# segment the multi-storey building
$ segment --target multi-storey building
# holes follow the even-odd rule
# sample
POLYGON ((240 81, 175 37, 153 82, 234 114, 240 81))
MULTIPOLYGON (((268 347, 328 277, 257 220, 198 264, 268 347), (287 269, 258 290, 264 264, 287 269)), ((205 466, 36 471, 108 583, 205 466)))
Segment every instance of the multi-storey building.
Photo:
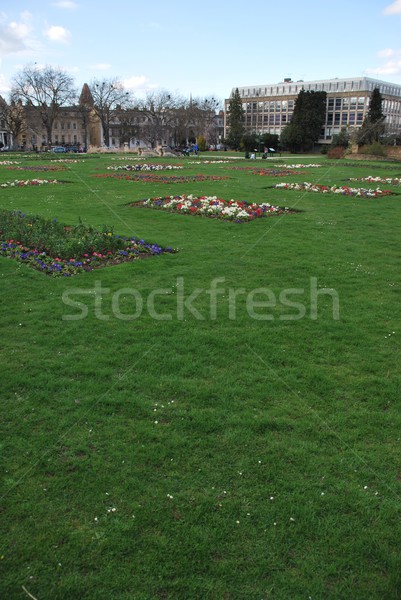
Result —
POLYGON ((189 116, 185 114, 185 109, 172 109, 167 112, 163 109, 155 115, 145 109, 137 108, 124 109, 120 107, 113 109, 107 132, 103 131, 103 125, 94 107, 94 101, 88 85, 84 83, 78 104, 60 107, 52 122, 52 130, 48 131, 43 122, 40 108, 32 103, 19 101, 23 125, 18 134, 7 133, 5 118, 8 110, 7 104, 0 96, 0 144, 11 145, 13 149, 34 150, 47 150, 52 145, 76 149, 105 148, 105 139, 109 139, 109 148, 116 149, 120 148, 129 149, 170 146, 174 147, 193 138, 194 142, 198 135, 205 135, 209 144, 216 148, 222 141, 224 119, 222 110, 217 115, 213 108, 206 110, 199 109, 193 115, 189 110, 189 116))
MULTIPOLYGON (((342 128, 360 128, 368 111, 370 96, 374 88, 378 88, 383 98, 382 110, 386 118, 385 123, 389 133, 398 134, 401 128, 401 85, 386 82, 366 77, 308 81, 285 79, 280 83, 238 88, 245 114, 245 126, 247 131, 258 133, 268 133, 280 135, 281 131, 291 120, 297 96, 302 89, 306 91, 323 91, 327 93, 326 112, 326 119, 318 143, 323 144, 331 144, 332 136, 339 133, 342 128)), ((229 126, 229 114, 228 110, 230 99, 225 99, 225 114, 224 133, 226 137, 229 126)))

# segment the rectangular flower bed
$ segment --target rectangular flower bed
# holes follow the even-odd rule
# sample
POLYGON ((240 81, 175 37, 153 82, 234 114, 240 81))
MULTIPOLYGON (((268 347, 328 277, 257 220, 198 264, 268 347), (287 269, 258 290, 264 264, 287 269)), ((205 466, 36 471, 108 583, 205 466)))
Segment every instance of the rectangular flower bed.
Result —
POLYGON ((177 251, 169 247, 163 248, 157 244, 146 242, 145 240, 126 236, 115 235, 109 227, 100 232, 90 226, 86 226, 81 223, 76 226, 66 226, 55 219, 50 220, 40 216, 29 216, 20 211, 11 211, 1 210, 0 215, 0 256, 17 259, 47 274, 69 276, 99 267, 117 264, 149 256, 153 256, 177 251))

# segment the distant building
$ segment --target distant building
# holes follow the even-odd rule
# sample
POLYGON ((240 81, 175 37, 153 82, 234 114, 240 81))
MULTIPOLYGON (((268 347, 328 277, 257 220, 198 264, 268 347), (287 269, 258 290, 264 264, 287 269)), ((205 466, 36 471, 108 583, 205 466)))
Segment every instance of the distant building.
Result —
POLYGON ((0 141, 5 145, 12 145, 13 149, 46 151, 52 146, 62 146, 76 150, 80 150, 105 148, 104 140, 109 138, 109 148, 114 150, 162 147, 175 147, 183 143, 189 144, 189 138, 196 140, 198 135, 206 136, 207 142, 215 147, 221 144, 224 130, 224 115, 222 111, 217 114, 212 110, 201 110, 193 114, 188 108, 189 118, 182 107, 154 115, 149 111, 137 107, 125 108, 117 107, 113 109, 107 134, 103 130, 102 123, 94 108, 94 101, 88 85, 84 84, 77 104, 70 106, 61 106, 53 123, 50 138, 42 120, 39 107, 29 102, 23 103, 19 100, 23 125, 15 139, 7 129, 5 117, 7 113, 7 104, 0 98, 0 141))
MULTIPOLYGON (((285 79, 280 83, 238 88, 242 100, 245 113, 245 126, 248 132, 280 134, 282 130, 291 120, 297 96, 302 89, 306 91, 323 91, 327 92, 326 119, 317 143, 324 144, 331 144, 332 136, 339 133, 342 128, 359 128, 368 112, 370 96, 374 88, 378 87, 383 99, 382 111, 386 118, 385 123, 389 133, 398 134, 401 128, 401 85, 386 82, 366 77, 308 81, 285 79)), ((224 135, 227 136, 229 125, 229 117, 228 108, 230 99, 225 99, 225 110, 224 135)))

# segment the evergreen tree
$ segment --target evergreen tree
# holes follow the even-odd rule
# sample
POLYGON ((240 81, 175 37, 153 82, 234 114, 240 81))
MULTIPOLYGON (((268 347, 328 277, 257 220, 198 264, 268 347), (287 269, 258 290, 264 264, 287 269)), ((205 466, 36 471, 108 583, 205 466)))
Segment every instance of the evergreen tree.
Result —
POLYGON ((241 98, 237 87, 231 96, 228 107, 229 131, 225 142, 233 149, 238 150, 245 132, 245 115, 241 98))
POLYGON ((375 87, 370 96, 370 100, 368 113, 361 127, 356 136, 356 140, 359 145, 364 144, 371 144, 376 141, 377 143, 383 134, 385 129, 384 123, 385 117, 382 111, 383 98, 378 87, 375 87))
POLYGON ((312 148, 314 143, 318 140, 320 133, 325 121, 326 109, 326 92, 306 91, 302 89, 299 93, 295 102, 294 111, 291 122, 282 130, 280 141, 282 145, 286 146, 292 151, 304 151, 312 148))

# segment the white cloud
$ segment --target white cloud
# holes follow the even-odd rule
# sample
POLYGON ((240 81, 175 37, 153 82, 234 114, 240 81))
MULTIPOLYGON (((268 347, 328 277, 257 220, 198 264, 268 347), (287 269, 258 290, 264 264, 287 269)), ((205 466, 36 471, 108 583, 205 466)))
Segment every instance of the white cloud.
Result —
POLYGON ((53 3, 53 6, 63 9, 74 9, 78 8, 78 5, 74 2, 71 0, 60 0, 58 1, 53 3))
POLYGON ((20 20, 15 20, 7 22, 5 14, 0 14, 0 58, 9 55, 29 51, 38 45, 31 31, 32 30, 30 21, 32 16, 29 12, 26 11, 20 14, 20 20))
POLYGON ((377 54, 377 56, 384 59, 388 59, 383 62, 380 66, 372 68, 367 68, 363 73, 369 76, 374 76, 378 77, 383 76, 397 76, 401 75, 401 49, 394 49, 389 48, 381 50, 377 54))
POLYGON ((65 28, 61 26, 53 25, 47 28, 44 32, 44 35, 51 41, 63 43, 69 43, 71 39, 71 33, 65 28))
POLYGON ((391 4, 386 7, 385 8, 383 12, 386 15, 397 14, 401 14, 401 0, 394 0, 391 4))
POLYGON ((122 83, 125 88, 134 92, 141 93, 156 89, 159 87, 157 84, 153 84, 149 83, 149 81, 145 76, 141 75, 142 76, 133 76, 126 79, 122 80, 122 83))
POLYGON ((396 52, 392 49, 388 48, 382 50, 377 53, 377 56, 383 58, 387 58, 394 55, 395 53, 396 52))
POLYGON ((369 75, 380 76, 388 76, 401 75, 401 59, 394 61, 389 61, 380 67, 374 68, 369 68, 365 70, 365 74, 369 75))
POLYGON ((98 64, 91 65, 91 67, 90 68, 95 70, 104 71, 110 70, 111 66, 110 64, 106 63, 96 63, 98 64))

